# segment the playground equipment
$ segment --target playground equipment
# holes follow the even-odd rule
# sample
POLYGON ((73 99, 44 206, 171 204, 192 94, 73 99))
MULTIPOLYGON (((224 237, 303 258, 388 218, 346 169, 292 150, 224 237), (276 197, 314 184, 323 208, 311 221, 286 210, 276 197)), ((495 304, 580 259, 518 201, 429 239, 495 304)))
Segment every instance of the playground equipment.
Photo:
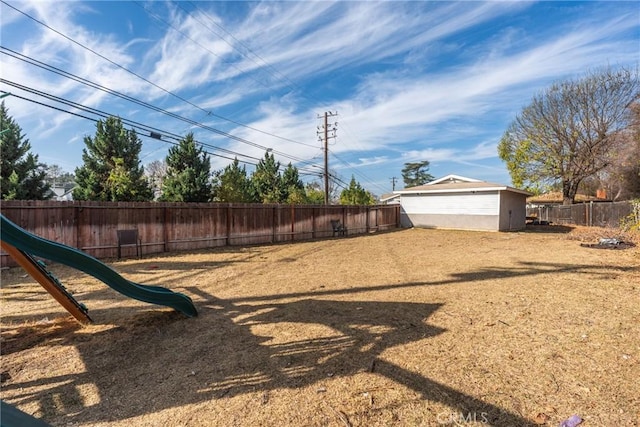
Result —
POLYGON ((124 278, 110 267, 91 256, 77 249, 39 237, 21 228, 0 214, 0 224, 1 246, 20 265, 35 279, 71 314, 81 323, 91 323, 92 319, 88 315, 88 309, 76 300, 64 287, 54 275, 49 272, 44 264, 35 260, 34 256, 41 257, 79 270, 100 280, 113 289, 126 296, 144 302, 170 307, 190 317, 197 317, 197 310, 189 296, 162 287, 138 284, 124 278))

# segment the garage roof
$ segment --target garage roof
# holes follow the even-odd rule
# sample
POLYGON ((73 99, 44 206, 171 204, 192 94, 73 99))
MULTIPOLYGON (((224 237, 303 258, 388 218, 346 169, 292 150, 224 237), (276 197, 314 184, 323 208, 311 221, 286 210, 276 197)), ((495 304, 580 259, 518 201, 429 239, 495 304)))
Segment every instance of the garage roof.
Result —
POLYGON ((503 191, 509 191, 529 196, 533 193, 496 183, 488 182, 456 175, 448 175, 430 182, 424 185, 402 189, 394 192, 394 194, 416 194, 439 193, 474 192, 503 191))

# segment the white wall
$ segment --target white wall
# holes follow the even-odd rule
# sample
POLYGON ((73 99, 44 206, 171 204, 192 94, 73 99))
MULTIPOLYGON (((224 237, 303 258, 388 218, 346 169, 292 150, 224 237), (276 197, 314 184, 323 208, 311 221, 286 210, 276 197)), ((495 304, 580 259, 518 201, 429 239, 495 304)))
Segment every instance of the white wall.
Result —
POLYGON ((486 230, 495 231, 499 229, 500 195, 497 190, 490 192, 430 193, 421 195, 415 194, 401 195, 401 226, 406 227, 445 228, 453 229, 486 230))
POLYGON ((526 195, 509 191, 503 191, 501 196, 500 217, 500 225, 499 230, 501 231, 520 230, 526 228, 526 195))
POLYGON ((500 201, 499 191, 492 192, 470 193, 472 192, 440 194, 408 195, 401 195, 401 203, 406 214, 412 214, 458 215, 499 215, 500 201))

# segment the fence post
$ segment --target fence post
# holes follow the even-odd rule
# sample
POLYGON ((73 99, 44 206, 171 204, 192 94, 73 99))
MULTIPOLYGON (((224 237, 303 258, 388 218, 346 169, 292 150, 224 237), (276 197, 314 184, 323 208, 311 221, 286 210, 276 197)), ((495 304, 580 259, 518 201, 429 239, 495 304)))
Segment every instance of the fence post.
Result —
POLYGON ((588 226, 589 226, 590 222, 589 217, 589 213, 588 204, 586 203, 584 204, 585 218, 585 225, 588 226))
POLYGON ((76 206, 74 206, 74 222, 76 229, 76 239, 75 246, 76 248, 80 248, 80 223, 79 208, 76 204, 76 206))
POLYGON ((366 214, 366 233, 368 234, 370 231, 370 218, 369 220, 371 209, 370 211, 370 206, 366 206, 365 208, 366 214))
POLYGON ((291 204, 291 239, 289 240, 293 241, 294 240, 295 226, 295 206, 292 202, 291 204))
POLYGON ((226 244, 227 246, 231 246, 231 223, 232 209, 232 205, 230 202, 227 207, 226 229, 226 236, 227 236, 226 240, 226 244))
POLYGON ((275 243, 276 239, 276 235, 277 223, 276 219, 277 217, 277 210, 280 206, 274 206, 272 209, 272 230, 271 243, 275 243))
POLYGON ((342 209, 342 224, 346 227, 347 227, 346 214, 346 206, 343 205, 341 211, 342 209))
POLYGON ((163 240, 163 252, 168 252, 169 250, 168 237, 168 216, 167 207, 166 204, 163 208, 163 226, 162 230, 163 240))

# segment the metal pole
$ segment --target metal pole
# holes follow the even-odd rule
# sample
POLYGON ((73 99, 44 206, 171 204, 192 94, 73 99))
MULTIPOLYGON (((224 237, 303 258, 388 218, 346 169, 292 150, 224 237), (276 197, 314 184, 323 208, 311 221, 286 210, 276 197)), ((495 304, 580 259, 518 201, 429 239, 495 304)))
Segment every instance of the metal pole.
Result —
POLYGON ((324 188, 325 192, 324 197, 324 204, 327 205, 329 204, 329 182, 328 159, 328 112, 325 112, 324 115, 324 188))

